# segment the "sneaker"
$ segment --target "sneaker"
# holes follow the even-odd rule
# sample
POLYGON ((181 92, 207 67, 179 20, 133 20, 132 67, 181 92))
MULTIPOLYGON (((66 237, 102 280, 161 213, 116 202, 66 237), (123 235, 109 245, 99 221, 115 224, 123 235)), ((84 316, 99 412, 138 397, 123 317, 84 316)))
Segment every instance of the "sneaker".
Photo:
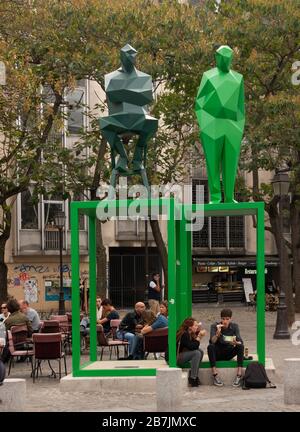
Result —
POLYGON ((242 382, 242 376, 239 376, 237 375, 234 380, 233 385, 234 387, 238 387, 241 386, 242 382))
POLYGON ((213 378, 213 383, 215 386, 219 386, 220 387, 224 385, 223 381, 222 381, 218 375, 214 375, 213 378))

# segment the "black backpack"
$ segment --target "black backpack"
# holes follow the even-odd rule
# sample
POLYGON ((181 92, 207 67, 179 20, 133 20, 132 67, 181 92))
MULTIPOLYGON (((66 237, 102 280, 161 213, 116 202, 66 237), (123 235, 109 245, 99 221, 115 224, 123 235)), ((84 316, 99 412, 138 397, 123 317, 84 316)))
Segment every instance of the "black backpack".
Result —
POLYGON ((268 377, 264 366, 258 362, 254 361, 248 365, 245 371, 245 373, 243 383, 243 389, 248 390, 246 389, 255 388, 276 388, 276 386, 272 384, 268 377))
POLYGON ((5 366, 1 359, 0 360, 0 386, 2 385, 5 378, 6 372, 5 366))

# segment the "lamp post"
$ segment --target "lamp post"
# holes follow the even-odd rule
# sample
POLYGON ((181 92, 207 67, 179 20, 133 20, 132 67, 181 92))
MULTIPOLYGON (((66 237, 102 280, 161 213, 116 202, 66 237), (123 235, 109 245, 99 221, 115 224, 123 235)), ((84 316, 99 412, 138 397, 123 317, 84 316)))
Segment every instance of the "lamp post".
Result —
POLYGON ((63 286, 63 264, 62 260, 63 238, 63 231, 65 224, 65 219, 66 217, 64 212, 62 211, 57 211, 57 212, 54 217, 55 226, 56 226, 59 231, 59 240, 60 262, 60 280, 59 301, 59 315, 64 315, 65 313, 65 304, 63 286))
POLYGON ((283 219, 281 205, 283 198, 288 195, 289 189, 289 175, 285 172, 277 171, 274 176, 272 183, 274 194, 275 196, 279 196, 280 199, 279 204, 279 224, 280 228, 279 263, 280 285, 279 304, 277 308, 277 312, 276 327, 275 332, 273 336, 274 339, 290 339, 290 335, 288 327, 287 307, 285 300, 284 279, 283 275, 282 262, 284 243, 283 224, 283 219))

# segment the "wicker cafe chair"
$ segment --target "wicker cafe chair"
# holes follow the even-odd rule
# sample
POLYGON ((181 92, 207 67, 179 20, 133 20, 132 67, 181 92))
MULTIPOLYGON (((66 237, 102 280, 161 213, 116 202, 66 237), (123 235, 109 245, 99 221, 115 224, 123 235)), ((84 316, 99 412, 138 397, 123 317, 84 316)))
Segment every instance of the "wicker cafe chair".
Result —
POLYGON ((8 343, 10 354, 8 376, 10 375, 11 367, 13 361, 17 357, 29 358, 31 365, 32 373, 33 375, 33 363, 32 358, 34 353, 32 349, 29 345, 27 335, 28 330, 26 325, 18 326, 12 326, 11 330, 7 330, 8 338, 8 343), (11 331, 14 331, 14 334, 18 344, 15 345, 13 336, 11 331), (28 347, 24 349, 27 343, 28 347), (22 344, 21 342, 22 339, 22 344))
POLYGON ((103 356, 104 349, 108 347, 110 355, 109 359, 111 360, 112 354, 113 349, 117 357, 118 360, 119 358, 119 346, 124 347, 124 356, 127 356, 128 350, 128 342, 115 339, 108 339, 105 335, 103 331, 103 329, 97 329, 97 338, 98 344, 101 348, 100 356, 100 360, 102 360, 103 356))
POLYGON ((45 334, 41 333, 33 334, 34 352, 33 382, 35 382, 35 377, 38 377, 38 371, 40 367, 42 361, 47 361, 54 377, 56 377, 56 373, 53 369, 50 362, 52 360, 57 360, 59 364, 59 378, 61 378, 61 360, 64 360, 65 375, 67 375, 66 357, 62 349, 62 333, 51 333, 45 334))

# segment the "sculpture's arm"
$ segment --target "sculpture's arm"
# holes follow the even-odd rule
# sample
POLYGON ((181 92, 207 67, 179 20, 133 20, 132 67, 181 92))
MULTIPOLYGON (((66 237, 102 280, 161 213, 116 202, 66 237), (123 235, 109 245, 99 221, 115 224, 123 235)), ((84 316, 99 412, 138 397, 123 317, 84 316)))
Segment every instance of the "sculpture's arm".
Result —
POLYGON ((108 85, 106 91, 106 95, 108 100, 114 103, 122 103, 126 102, 134 105, 143 106, 148 104, 153 101, 152 82, 150 75, 145 79, 137 79, 136 87, 129 87, 132 85, 132 81, 128 81, 128 86, 126 82, 119 80, 111 80, 108 85))
POLYGON ((245 105, 244 86, 244 80, 242 76, 240 87, 238 103, 238 107, 237 120, 245 120, 245 105))
POLYGON ((206 73, 204 73, 199 87, 196 99, 197 105, 200 107, 198 108, 202 108, 202 103, 203 99, 207 94, 207 86, 209 83, 208 77, 207 77, 206 73))

